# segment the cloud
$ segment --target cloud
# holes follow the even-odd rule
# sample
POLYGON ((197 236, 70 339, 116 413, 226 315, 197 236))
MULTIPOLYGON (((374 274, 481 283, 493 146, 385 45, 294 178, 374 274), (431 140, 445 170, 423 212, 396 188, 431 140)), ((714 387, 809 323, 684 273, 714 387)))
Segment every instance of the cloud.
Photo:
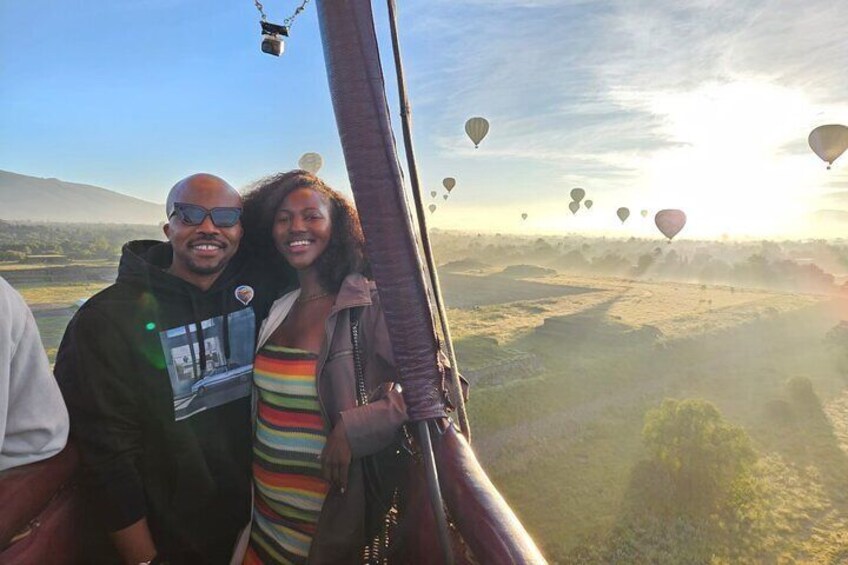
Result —
MULTIPOLYGON (((834 202, 838 202, 848 204, 848 190, 844 190, 841 191, 833 192, 825 194, 823 197, 834 202)), ((843 182, 845 183, 840 183, 847 189, 848 189, 848 182, 843 182)))
MULTIPOLYGON (((623 151, 660 150, 675 142, 664 125, 667 113, 662 107, 671 97, 691 94, 711 82, 716 88, 736 82, 755 81, 790 94, 802 91, 810 97, 809 104, 824 113, 846 115, 842 94, 848 87, 848 45, 845 34, 825 31, 848 29, 848 15, 833 2, 792 0, 602 1, 593 3, 568 1, 510 1, 494 3, 470 0, 439 4, 442 8, 424 26, 446 49, 429 60, 428 69, 418 77, 419 105, 427 107, 428 115, 446 125, 460 123, 470 115, 487 115, 503 144, 492 148, 500 156, 524 159, 528 153, 563 164, 562 157, 577 153, 594 155, 600 163, 623 151)), ((465 148, 465 141, 460 133, 436 139, 444 154, 465 148)), ((802 145, 793 144, 791 150, 805 151, 802 145)))
POLYGON ((840 223, 848 223, 848 211, 844 210, 828 209, 822 209, 816 211, 813 215, 816 220, 825 222, 840 223))
MULTIPOLYGON (((516 9, 572 6, 589 4, 594 0, 499 0, 497 3, 497 9, 516 9)), ((454 3, 459 4, 483 6, 491 8, 494 4, 489 0, 449 0, 454 3)))
POLYGON ((636 205, 687 207, 701 212, 705 223, 721 224, 723 231, 796 228, 814 209, 840 207, 842 201, 817 201, 823 192, 837 190, 843 171, 826 176, 805 141, 810 129, 823 122, 848 122, 848 110, 843 93, 848 91, 848 13, 830 0, 675 0, 517 1, 440 0, 414 13, 417 54, 411 60, 414 99, 431 166, 447 169, 478 186, 478 202, 508 201, 517 206, 530 190, 539 199, 557 198, 563 188, 580 185, 603 194, 609 202, 632 202, 636 205), (466 139, 461 125, 473 114, 488 117, 492 129, 478 152, 466 139), (767 199, 772 213, 753 227, 746 218, 767 199), (735 216, 726 210, 731 201, 735 216))

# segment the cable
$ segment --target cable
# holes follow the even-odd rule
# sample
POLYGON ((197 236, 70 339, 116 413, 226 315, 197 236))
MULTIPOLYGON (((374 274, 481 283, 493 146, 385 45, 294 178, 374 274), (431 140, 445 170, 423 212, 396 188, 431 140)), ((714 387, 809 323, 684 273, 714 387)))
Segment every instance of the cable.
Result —
POLYGON ((452 378, 449 384, 451 397, 454 402, 461 431, 469 442, 471 441, 470 427, 464 400, 458 366, 446 314, 434 258, 432 253, 420 189, 420 184, 411 133, 411 109, 408 101, 397 29, 395 0, 387 0, 392 41, 401 110, 401 122, 403 131, 404 145, 421 239, 433 293, 452 371, 452 378))

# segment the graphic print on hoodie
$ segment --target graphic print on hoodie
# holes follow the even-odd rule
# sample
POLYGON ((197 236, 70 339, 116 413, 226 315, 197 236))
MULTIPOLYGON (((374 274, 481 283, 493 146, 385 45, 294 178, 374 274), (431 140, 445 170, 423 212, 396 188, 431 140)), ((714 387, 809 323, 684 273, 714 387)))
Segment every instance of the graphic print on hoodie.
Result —
POLYGON ((252 348, 256 319, 252 309, 248 308, 239 311, 205 320, 199 323, 186 324, 163 331, 159 333, 173 392, 175 419, 179 421, 204 410, 218 406, 249 395, 251 391, 251 379, 254 353, 252 348))

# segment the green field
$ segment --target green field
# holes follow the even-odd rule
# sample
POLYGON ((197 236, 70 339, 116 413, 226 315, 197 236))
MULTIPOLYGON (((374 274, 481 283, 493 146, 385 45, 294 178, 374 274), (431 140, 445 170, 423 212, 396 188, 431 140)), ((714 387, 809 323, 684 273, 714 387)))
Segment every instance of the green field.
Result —
POLYGON ((55 354, 68 323, 76 310, 78 300, 86 299, 103 289, 108 284, 103 282, 81 282, 77 283, 62 283, 58 284, 44 283, 39 284, 27 283, 15 285, 32 310, 37 322, 46 351, 51 362, 55 361, 55 354))
MULTIPOLYGON (((620 527, 632 492, 632 474, 645 456, 640 437, 644 413, 666 398, 700 398, 712 402, 730 422, 740 425, 751 436, 759 456, 758 481, 765 493, 757 534, 730 540, 736 554, 714 546, 713 562, 841 563, 848 559, 848 447, 848 392, 844 350, 825 340, 826 333, 844 317, 848 303, 842 298, 735 289, 691 284, 636 282, 625 279, 559 277, 543 279, 545 284, 593 290, 573 295, 451 311, 461 364, 464 340, 489 338, 512 350, 532 352, 544 359, 545 373, 504 386, 476 388, 469 406, 474 433, 474 448, 491 476, 553 561, 582 563, 589 547, 608 545, 611 532, 620 527), (821 406, 814 426, 798 421, 775 425, 768 415, 769 404, 787 400, 787 382, 795 376, 809 379, 821 406)), ((686 562, 668 553, 669 562, 686 562)))
MULTIPOLYGON (((848 314, 848 302, 842 296, 734 288, 728 286, 628 280, 623 278, 556 275, 524 280, 479 269, 472 273, 453 272, 443 278, 460 368, 476 372, 530 358, 539 363, 532 371, 517 370, 506 383, 477 382, 469 405, 475 450, 488 473, 553 562, 607 562, 614 553, 617 562, 808 563, 848 563, 848 355, 840 338, 848 335, 832 331, 848 314), (757 511, 746 518, 745 529, 726 529, 720 538, 690 529, 682 533, 670 528, 656 539, 626 538, 641 519, 632 511, 646 454, 641 435, 646 411, 659 405, 664 398, 693 398, 711 401, 726 420, 744 429, 756 450, 757 511), (811 384, 809 399, 798 401, 797 382, 811 384)), ((18 285, 35 311, 46 347, 52 354, 72 313, 72 303, 103 288, 105 281, 65 282, 18 285)))

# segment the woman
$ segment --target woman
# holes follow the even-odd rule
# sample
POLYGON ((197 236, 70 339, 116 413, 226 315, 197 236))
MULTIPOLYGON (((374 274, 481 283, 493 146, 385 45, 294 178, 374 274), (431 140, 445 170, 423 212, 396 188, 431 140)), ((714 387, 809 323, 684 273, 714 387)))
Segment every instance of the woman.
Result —
POLYGON ((245 197, 243 222, 248 240, 267 251, 275 250, 297 273, 299 287, 276 301, 260 332, 254 369, 256 408, 254 443, 254 470, 255 496, 252 528, 245 563, 354 563, 360 560, 366 537, 364 522, 366 499, 361 458, 378 452, 394 442, 408 414, 399 388, 391 385, 394 374, 391 348, 375 285, 365 277, 364 239, 356 212, 347 200, 316 177, 303 171, 291 171, 267 179, 245 197), (358 322, 365 389, 379 399, 358 407, 351 332, 351 313, 358 322))

